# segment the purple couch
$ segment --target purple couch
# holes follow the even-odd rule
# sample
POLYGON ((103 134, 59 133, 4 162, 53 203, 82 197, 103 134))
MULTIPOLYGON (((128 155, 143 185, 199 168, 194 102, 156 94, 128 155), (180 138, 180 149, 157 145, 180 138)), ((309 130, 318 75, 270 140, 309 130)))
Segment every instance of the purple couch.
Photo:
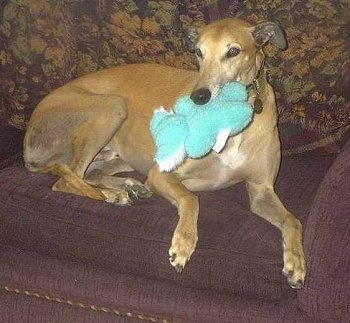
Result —
POLYGON ((175 208, 157 196, 131 207, 119 207, 81 197, 50 191, 56 177, 29 173, 22 164, 20 143, 23 132, 7 127, 0 127, 0 142, 3 159, 6 151, 10 157, 1 163, 0 178, 0 309, 2 322, 221 322, 349 322, 350 313, 350 140, 340 153, 324 155, 317 151, 284 157, 277 183, 277 191, 288 207, 299 216, 304 225, 304 241, 308 264, 308 273, 305 288, 297 291, 290 288, 282 274, 282 251, 280 231, 249 211, 246 193, 243 184, 214 193, 200 193, 199 246, 181 275, 170 266, 167 253, 172 233, 177 220, 175 208))
POLYGON ((123 322, 248 323, 255 322, 350 322, 350 100, 349 4, 343 0, 322 1, 308 0, 279 1, 201 0, 119 0, 87 1, 8 0, 0 2, 0 313, 0 323, 123 322), (24 130, 35 105, 51 90, 82 74, 115 65, 138 62, 156 62, 183 68, 196 69, 195 56, 188 51, 185 36, 192 25, 199 26, 213 19, 240 15, 253 24, 265 20, 277 21, 285 28, 289 44, 288 51, 280 52, 268 45, 266 67, 275 90, 280 116, 279 123, 284 156, 276 188, 285 205, 298 216, 304 225, 304 242, 308 268, 305 288, 297 291, 290 288, 282 274, 282 251, 280 231, 249 211, 247 195, 243 184, 217 192, 200 194, 199 246, 181 275, 169 265, 168 250, 177 218, 176 209, 156 195, 132 207, 119 207, 77 196, 50 191, 56 177, 29 173, 23 166, 21 149, 23 132, 7 125, 24 130))

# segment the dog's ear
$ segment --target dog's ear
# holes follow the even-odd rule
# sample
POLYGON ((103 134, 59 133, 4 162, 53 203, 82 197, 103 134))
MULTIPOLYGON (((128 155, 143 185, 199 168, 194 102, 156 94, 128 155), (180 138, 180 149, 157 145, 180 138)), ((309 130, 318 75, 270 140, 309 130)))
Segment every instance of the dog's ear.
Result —
POLYGON ((194 51, 195 53, 196 44, 198 40, 200 31, 201 30, 197 27, 193 27, 195 26, 188 28, 187 34, 185 37, 185 43, 188 50, 193 53, 194 51))
POLYGON ((269 42, 270 41, 280 49, 283 50, 287 48, 288 47, 287 40, 284 30, 278 25, 272 22, 265 22, 259 24, 252 28, 252 34, 254 38, 256 43, 258 46, 262 46, 269 42))

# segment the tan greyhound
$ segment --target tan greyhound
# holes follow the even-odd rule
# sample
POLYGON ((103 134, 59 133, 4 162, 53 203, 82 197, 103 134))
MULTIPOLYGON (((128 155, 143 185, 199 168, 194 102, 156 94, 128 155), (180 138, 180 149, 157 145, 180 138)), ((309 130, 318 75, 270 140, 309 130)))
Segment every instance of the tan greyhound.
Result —
POLYGON ((182 70, 155 64, 135 64, 115 67, 92 73, 72 81, 54 91, 42 100, 33 113, 28 126, 24 143, 24 157, 27 168, 32 171, 53 173, 61 178, 54 184, 53 190, 68 192, 117 204, 127 204, 132 200, 149 195, 148 188, 168 200, 177 207, 179 216, 178 224, 173 234, 170 250, 170 261, 177 271, 181 271, 194 251, 197 243, 197 224, 199 204, 195 191, 221 189, 245 181, 249 195, 251 210, 280 229, 282 233, 284 250, 283 257, 284 263, 283 272, 292 288, 302 288, 305 277, 305 259, 302 246, 302 229, 300 221, 284 207, 274 190, 274 182, 280 166, 280 145, 277 127, 277 112, 273 90, 267 81, 263 65, 264 59, 263 47, 268 41, 282 49, 287 46, 283 30, 272 22, 266 22, 253 26, 239 19, 233 18, 215 22, 203 28, 197 36, 191 32, 191 40, 196 36, 195 49, 199 64, 199 72, 182 70), (262 103, 263 110, 256 114, 250 126, 239 135, 229 138, 224 149, 220 153, 212 152, 199 160, 189 159, 174 171, 169 173, 159 171, 153 159, 155 151, 149 128, 154 109, 161 107, 172 107, 179 95, 190 94, 193 101, 198 104, 198 108, 216 96, 223 84, 237 80, 253 90, 249 99, 252 104, 262 103), (135 170, 148 176, 146 186, 130 178, 123 179, 111 175, 128 170, 135 170))

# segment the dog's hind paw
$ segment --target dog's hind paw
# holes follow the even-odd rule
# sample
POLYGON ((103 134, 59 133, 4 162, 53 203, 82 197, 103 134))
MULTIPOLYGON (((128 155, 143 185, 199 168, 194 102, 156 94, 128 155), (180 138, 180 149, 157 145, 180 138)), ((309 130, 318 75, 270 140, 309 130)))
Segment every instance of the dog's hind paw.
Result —
POLYGON ((112 204, 119 205, 130 205, 133 203, 132 202, 129 197, 129 195, 127 191, 122 191, 111 189, 103 189, 101 190, 105 197, 105 201, 112 204))
POLYGON ((145 185, 141 184, 141 185, 136 184, 134 185, 130 185, 126 186, 126 191, 132 203, 139 201, 139 200, 148 198, 153 195, 152 194, 152 193, 145 185))
POLYGON ((141 184, 136 184, 132 185, 128 185, 122 190, 112 189, 106 188, 101 190, 105 197, 105 201, 112 204, 119 205, 131 205, 140 200, 150 197, 152 193, 145 185, 141 184))

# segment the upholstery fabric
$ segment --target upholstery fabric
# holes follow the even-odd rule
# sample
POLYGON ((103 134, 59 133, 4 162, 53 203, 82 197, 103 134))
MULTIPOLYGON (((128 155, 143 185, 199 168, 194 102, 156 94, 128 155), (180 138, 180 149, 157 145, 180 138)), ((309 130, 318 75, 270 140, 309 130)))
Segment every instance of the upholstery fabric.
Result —
POLYGON ((2 19, 0 25, 0 82, 2 97, 0 104, 0 118, 19 128, 24 129, 32 111, 45 94, 79 75, 116 65, 139 62, 156 62, 183 68, 196 69, 197 65, 193 54, 188 51, 186 36, 190 27, 195 26, 199 27, 206 23, 219 18, 241 16, 255 24, 262 20, 278 21, 285 29, 289 42, 289 50, 280 53, 273 47, 267 47, 268 61, 267 66, 271 81, 276 91, 280 115, 280 126, 285 154, 291 154, 322 147, 329 151, 338 151, 339 143, 350 123, 349 77, 350 59, 349 33, 350 10, 348 1, 336 0, 326 2, 317 0, 276 1, 197 1, 150 1, 132 0, 77 1, 10 0, 2 3, 2 19))
POLYGON ((298 295, 302 308, 310 315, 321 320, 328 320, 338 322, 346 322, 350 317, 350 308, 342 301, 350 299, 350 291, 348 287, 350 282, 350 275, 349 271, 350 265, 350 198, 350 142, 348 142, 331 167, 320 186, 308 218, 305 235, 305 246, 308 263, 308 271, 310 276, 304 289, 298 295))
MULTIPOLYGON (((272 46, 266 47, 267 61, 267 66, 271 82, 277 93, 280 112, 280 122, 285 140, 285 153, 293 153, 328 145, 342 136, 349 127, 350 123, 350 42, 349 38, 350 20, 350 2, 342 0, 323 1, 319 0, 309 0, 283 1, 269 0, 265 1, 246 1, 240 14, 253 24, 266 20, 278 23, 285 29, 289 46, 286 51, 278 51, 272 46)), ((335 149, 331 144, 328 149, 335 149)))

